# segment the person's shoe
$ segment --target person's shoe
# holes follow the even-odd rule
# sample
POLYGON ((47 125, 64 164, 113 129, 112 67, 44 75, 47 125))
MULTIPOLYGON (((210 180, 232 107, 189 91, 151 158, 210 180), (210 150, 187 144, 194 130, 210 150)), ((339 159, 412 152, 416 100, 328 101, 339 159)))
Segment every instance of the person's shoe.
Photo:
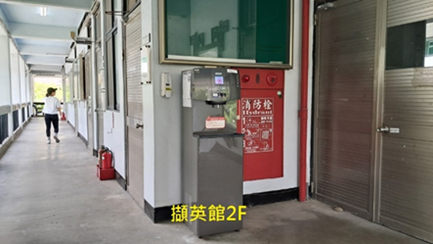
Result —
POLYGON ((60 141, 57 136, 56 134, 53 138, 55 139, 56 143, 59 143, 60 141))
POLYGON ((48 138, 47 144, 51 144, 51 140, 49 139, 48 138))

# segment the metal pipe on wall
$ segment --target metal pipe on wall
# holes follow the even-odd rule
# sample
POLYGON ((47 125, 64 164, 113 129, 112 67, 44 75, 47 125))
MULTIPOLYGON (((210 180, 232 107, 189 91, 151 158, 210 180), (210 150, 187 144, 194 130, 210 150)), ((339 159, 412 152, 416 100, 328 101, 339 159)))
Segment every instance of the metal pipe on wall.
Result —
POLYGON ((105 15, 106 7, 105 0, 100 0, 100 12, 99 16, 101 19, 101 32, 101 36, 100 40, 101 44, 101 68, 99 72, 102 72, 101 77, 103 78, 101 90, 99 93, 102 97, 102 111, 100 112, 105 112, 107 108, 107 93, 108 83, 106 65, 106 54, 107 50, 106 39, 106 20, 105 15))
POLYGON ((301 77, 301 87, 300 108, 299 112, 300 122, 300 150, 299 173, 299 201, 302 202, 306 201, 307 190, 306 183, 307 155, 307 145, 308 113, 308 81, 309 59, 309 48, 310 42, 309 37, 310 27, 309 29, 310 21, 310 0, 303 0, 302 11, 302 48, 301 77))
POLYGON ((98 85, 97 87, 98 72, 97 67, 96 46, 97 45, 96 41, 96 19, 94 13, 92 13, 91 19, 92 27, 92 31, 91 35, 92 39, 91 53, 92 59, 92 104, 93 112, 92 110, 93 116, 93 126, 94 140, 92 144, 93 144, 93 150, 97 150, 98 148, 98 140, 99 136, 98 131, 99 133, 98 126, 98 117, 97 119, 98 114, 96 108, 97 110, 97 103, 98 99, 97 92, 98 85))

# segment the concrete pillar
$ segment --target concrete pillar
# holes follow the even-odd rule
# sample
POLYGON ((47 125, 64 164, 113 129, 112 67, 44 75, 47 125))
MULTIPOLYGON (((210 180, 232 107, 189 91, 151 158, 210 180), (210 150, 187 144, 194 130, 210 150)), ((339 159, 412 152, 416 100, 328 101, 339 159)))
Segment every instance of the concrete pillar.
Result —
MULTIPOLYGON (((22 79, 23 79, 21 70, 22 68, 21 61, 21 57, 18 52, 16 53, 17 57, 16 59, 17 65, 17 74, 16 74, 18 78, 17 80, 18 84, 17 83, 18 91, 18 103, 20 106, 20 107, 18 111, 18 117, 20 128, 22 125, 22 111, 21 113, 22 108, 21 107, 23 102, 22 91, 23 87, 22 86, 22 79)), ((13 70, 12 72, 14 72, 13 70)))

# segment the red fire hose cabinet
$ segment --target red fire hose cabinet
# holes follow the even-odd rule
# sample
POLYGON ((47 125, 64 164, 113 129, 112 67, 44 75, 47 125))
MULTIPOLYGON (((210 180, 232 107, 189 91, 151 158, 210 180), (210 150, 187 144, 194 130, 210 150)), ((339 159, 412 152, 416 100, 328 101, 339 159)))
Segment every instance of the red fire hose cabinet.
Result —
POLYGON ((244 133, 244 181, 283 177, 283 117, 284 113, 283 109, 284 99, 284 70, 243 69, 239 69, 241 84, 241 98, 238 105, 239 118, 237 127, 239 133, 244 133))

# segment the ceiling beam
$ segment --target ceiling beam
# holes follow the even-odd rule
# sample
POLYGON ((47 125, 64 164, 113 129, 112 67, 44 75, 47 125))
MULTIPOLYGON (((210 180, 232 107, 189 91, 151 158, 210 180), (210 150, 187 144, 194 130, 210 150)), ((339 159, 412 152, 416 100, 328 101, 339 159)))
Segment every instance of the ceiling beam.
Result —
POLYGON ((65 62, 65 58, 63 57, 44 56, 25 56, 25 63, 33 65, 33 64, 40 65, 61 66, 63 66, 65 62))
POLYGON ((65 57, 69 55, 70 50, 69 46, 62 47, 52 46, 43 46, 37 45, 21 44, 23 45, 19 45, 21 55, 45 56, 50 56, 65 57))
POLYGON ((60 70, 59 72, 49 71, 33 71, 30 73, 36 77, 42 77, 40 76, 47 77, 57 77, 61 78, 62 76, 60 70))
POLYGON ((16 4, 20 4, 35 5, 41 7, 41 6, 48 7, 55 7, 62 8, 71 9, 79 11, 90 11, 91 5, 92 7, 93 1, 91 0, 0 0, 0 3, 16 4))
POLYGON ((11 23, 9 25, 9 30, 13 38, 18 38, 41 39, 45 39, 55 41, 69 42, 70 43, 73 41, 70 36, 70 31, 75 31, 76 27, 63 27, 47 26, 27 24, 11 23))
POLYGON ((40 65, 30 65, 30 69, 32 73, 36 71, 51 72, 56 72, 60 73, 62 69, 62 66, 58 66, 40 65))

